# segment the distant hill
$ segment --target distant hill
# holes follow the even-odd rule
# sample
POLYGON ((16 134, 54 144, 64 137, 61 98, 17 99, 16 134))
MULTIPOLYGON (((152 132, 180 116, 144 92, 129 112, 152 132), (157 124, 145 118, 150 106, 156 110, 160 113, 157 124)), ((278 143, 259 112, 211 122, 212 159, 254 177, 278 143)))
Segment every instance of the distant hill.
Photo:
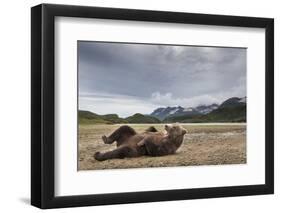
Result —
POLYGON ((107 121, 101 118, 102 117, 94 113, 87 111, 81 111, 79 110, 78 114, 79 124, 84 124, 99 123, 97 124, 107 123, 107 121))
POLYGON ((180 106, 174 107, 158 108, 149 115, 145 115, 138 113, 135 114, 126 118, 121 118, 116 114, 111 114, 101 115, 88 111, 79 110, 78 117, 79 115, 79 124, 107 124, 130 123, 168 123, 177 122, 188 123, 211 122, 246 122, 246 97, 243 98, 233 97, 226 100, 220 104, 202 105, 195 107, 189 107, 185 108, 180 106))
POLYGON ((154 117, 148 115, 144 115, 139 113, 137 113, 131 116, 126 118, 126 121, 129 123, 160 123, 162 122, 158 119, 154 117))
POLYGON ((125 119, 121 118, 116 114, 105 114, 107 115, 102 115, 102 118, 107 121, 113 123, 127 123, 127 121, 125 119))
POLYGON ((121 118, 116 114, 99 115, 95 113, 89 111, 85 111, 79 110, 78 115, 79 120, 79 124, 108 124, 123 123, 127 123, 127 121, 126 120, 121 118))
POLYGON ((160 119, 159 121, 158 119, 148 115, 144 115, 139 113, 135 114, 134 115, 124 119, 125 118, 120 118, 117 114, 113 114, 99 115, 95 113, 88 111, 79 110, 78 114, 79 120, 79 124, 109 124, 128 123, 160 123, 160 119))
POLYGON ((228 99, 225 101, 220 105, 213 110, 205 114, 189 115, 180 115, 170 116, 164 119, 163 122, 181 122, 186 123, 207 122, 246 122, 246 97, 242 98, 233 97, 233 98, 228 99))

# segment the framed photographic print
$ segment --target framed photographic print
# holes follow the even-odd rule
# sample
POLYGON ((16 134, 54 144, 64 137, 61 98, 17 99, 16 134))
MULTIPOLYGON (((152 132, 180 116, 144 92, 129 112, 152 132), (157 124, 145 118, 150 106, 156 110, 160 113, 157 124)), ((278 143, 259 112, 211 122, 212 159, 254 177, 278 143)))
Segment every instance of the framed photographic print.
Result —
POLYGON ((109 8, 43 4, 31 8, 31 77, 32 114, 31 167, 31 204, 40 208, 52 208, 190 199, 267 194, 273 194, 274 187, 274 20, 269 18, 246 17, 109 8))

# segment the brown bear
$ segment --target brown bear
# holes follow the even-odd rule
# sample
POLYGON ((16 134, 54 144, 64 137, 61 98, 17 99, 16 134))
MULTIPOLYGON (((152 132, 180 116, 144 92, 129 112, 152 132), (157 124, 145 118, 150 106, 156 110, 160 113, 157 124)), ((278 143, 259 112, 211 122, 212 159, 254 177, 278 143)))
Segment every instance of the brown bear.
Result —
POLYGON ((141 133, 137 133, 132 127, 125 125, 121 126, 116 130, 108 137, 102 135, 102 139, 105 144, 111 144, 116 141, 117 145, 117 149, 103 153, 97 152, 94 154, 94 158, 99 161, 117 158, 121 159, 127 157, 137 157, 146 155, 151 156, 160 156, 167 155, 175 153, 177 149, 181 146, 184 136, 187 132, 184 128, 177 124, 170 124, 172 125, 165 124, 165 132, 160 132, 154 127, 149 127, 145 132, 141 133))

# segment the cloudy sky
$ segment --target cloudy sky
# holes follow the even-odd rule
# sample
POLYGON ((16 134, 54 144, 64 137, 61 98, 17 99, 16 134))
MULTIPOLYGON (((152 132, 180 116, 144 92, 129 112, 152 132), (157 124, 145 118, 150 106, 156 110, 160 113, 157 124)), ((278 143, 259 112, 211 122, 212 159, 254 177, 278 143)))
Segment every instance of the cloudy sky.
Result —
POLYGON ((230 48, 183 46, 137 44, 113 43, 78 41, 78 65, 79 87, 79 109, 86 110, 101 114, 115 113, 122 117, 126 117, 138 112, 144 114, 148 114, 158 107, 176 106, 189 107, 197 106, 203 104, 220 103, 226 99, 234 96, 241 97, 246 96, 246 49, 242 48, 230 48))

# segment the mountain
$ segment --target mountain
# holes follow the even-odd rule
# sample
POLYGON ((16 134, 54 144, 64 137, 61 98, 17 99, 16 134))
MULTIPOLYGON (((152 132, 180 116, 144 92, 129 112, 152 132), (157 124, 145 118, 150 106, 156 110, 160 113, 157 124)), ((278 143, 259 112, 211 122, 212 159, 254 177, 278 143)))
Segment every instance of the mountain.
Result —
POLYGON ((176 106, 178 107, 170 107, 162 108, 158 108, 151 113, 150 115, 161 120, 163 120, 167 117, 172 116, 178 116, 187 114, 190 115, 194 115, 200 113, 197 110, 191 107, 187 108, 184 108, 180 106, 176 106))
POLYGON ((238 105, 229 107, 220 107, 217 109, 206 115, 206 116, 204 119, 210 122, 214 122, 212 121, 219 122, 246 122, 246 104, 242 105, 238 105))
POLYGON ((151 113, 150 115, 157 118, 161 120, 163 120, 169 117, 180 116, 191 116, 195 115, 206 114, 212 111, 213 110, 218 108, 218 106, 217 104, 214 104, 210 105, 201 105, 194 108, 195 107, 190 107, 184 108, 180 106, 174 107, 158 108, 151 113))
POLYGON ((196 107, 195 109, 202 114, 207 114, 214 110, 218 108, 220 106, 217 104, 213 104, 209 105, 201 105, 196 107))
POLYGON ((231 97, 233 98, 230 98, 225 101, 219 106, 220 108, 231 107, 242 106, 246 105, 246 97, 241 98, 235 97, 231 97))
MULTIPOLYGON (((163 122, 181 122, 186 123, 207 122, 246 122, 246 97, 242 98, 233 97, 233 98, 228 99, 225 101, 220 105, 213 106, 213 110, 208 111, 210 112, 205 111, 204 107, 202 107, 202 109, 201 114, 195 115, 170 116, 164 119, 163 122), (202 112, 207 112, 205 113, 202 112)), ((199 111, 197 106, 197 108, 195 108, 199 111)))
POLYGON ((204 105, 200 105, 196 107, 189 107, 185 108, 180 106, 174 107, 165 107, 159 108, 155 110, 149 115, 145 115, 138 113, 135 114, 126 118, 121 118, 116 114, 111 114, 101 115, 88 111, 79 110, 78 116, 79 118, 79 124, 108 124, 131 123, 154 123, 181 122, 185 123, 206 122, 246 122, 246 97, 241 98, 233 97, 226 100, 219 105, 218 104, 204 105))
POLYGON ((162 122, 158 119, 154 117, 148 115, 144 115, 139 113, 137 113, 131 116, 126 118, 126 121, 129 123, 160 123, 162 122))
POLYGON ((159 119, 162 120, 169 115, 176 113, 179 109, 180 111, 182 107, 178 106, 180 107, 170 107, 162 108, 158 108, 151 113, 150 115, 159 119))
POLYGON ((125 118, 120 118, 117 114, 113 114, 99 115, 95 113, 88 111, 79 110, 78 115, 79 120, 79 124, 109 124, 128 123, 160 123, 161 121, 154 117, 148 115, 144 115, 139 113, 134 114, 134 115, 124 119, 125 118))

